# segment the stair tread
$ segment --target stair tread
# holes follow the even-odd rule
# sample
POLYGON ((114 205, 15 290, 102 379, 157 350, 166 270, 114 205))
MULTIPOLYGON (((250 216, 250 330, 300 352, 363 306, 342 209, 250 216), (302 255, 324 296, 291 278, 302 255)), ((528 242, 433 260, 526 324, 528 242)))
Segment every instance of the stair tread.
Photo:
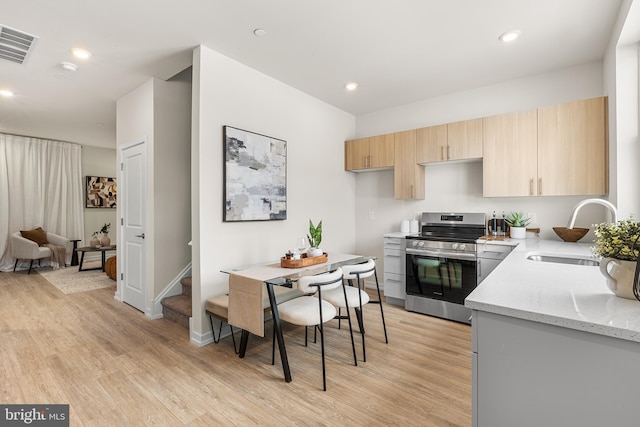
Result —
POLYGON ((162 305, 187 316, 191 318, 192 312, 192 300, 190 296, 184 295, 178 295, 165 298, 161 301, 162 305))
POLYGON ((181 284, 184 286, 191 287, 192 285, 192 277, 185 277, 181 279, 181 284))

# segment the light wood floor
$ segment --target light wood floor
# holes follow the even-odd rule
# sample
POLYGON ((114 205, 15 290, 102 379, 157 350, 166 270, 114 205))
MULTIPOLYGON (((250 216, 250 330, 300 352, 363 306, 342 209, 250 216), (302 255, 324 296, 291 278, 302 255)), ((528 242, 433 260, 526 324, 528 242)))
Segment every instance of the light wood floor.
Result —
POLYGON ((240 359, 234 354, 230 337, 201 348, 190 343, 186 330, 164 319, 150 320, 134 309, 113 299, 115 287, 65 295, 36 274, 0 273, 0 374, 2 403, 70 404, 71 426, 186 426, 266 425, 469 426, 471 422, 471 332, 469 326, 408 312, 395 306, 384 305, 390 344, 384 342, 378 306, 372 305, 365 308, 365 324, 367 328, 367 363, 362 363, 359 336, 356 342, 360 363, 354 367, 347 327, 339 330, 335 320, 325 330, 327 350, 327 392, 323 392, 319 343, 304 347, 304 329, 289 326, 284 330, 294 382, 284 382, 280 362, 270 365, 270 338, 250 338, 246 359, 240 359))

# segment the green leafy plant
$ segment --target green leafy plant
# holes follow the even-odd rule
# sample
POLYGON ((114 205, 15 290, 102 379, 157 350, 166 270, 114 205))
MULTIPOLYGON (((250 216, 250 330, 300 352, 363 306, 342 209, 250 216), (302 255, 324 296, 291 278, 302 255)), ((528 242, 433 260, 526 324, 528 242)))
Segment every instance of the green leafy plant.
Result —
POLYGON ((531 218, 525 218, 524 213, 520 212, 512 212, 505 218, 505 222, 511 227, 525 227, 531 222, 531 218))
POLYGON ((315 227, 310 218, 309 223, 309 233, 307 237, 309 242, 310 246, 314 248, 318 248, 321 242, 322 238, 322 219, 315 227))
POLYGON ((110 223, 105 223, 99 231, 94 233, 94 235, 99 234, 97 233, 107 234, 109 233, 110 227, 110 223))
POLYGON ((614 223, 602 223, 594 226, 594 231, 596 238, 594 241, 596 245, 593 248, 594 254, 608 258, 613 258, 621 260, 635 261, 638 260, 640 239, 640 224, 631 217, 625 220, 621 220, 614 223))

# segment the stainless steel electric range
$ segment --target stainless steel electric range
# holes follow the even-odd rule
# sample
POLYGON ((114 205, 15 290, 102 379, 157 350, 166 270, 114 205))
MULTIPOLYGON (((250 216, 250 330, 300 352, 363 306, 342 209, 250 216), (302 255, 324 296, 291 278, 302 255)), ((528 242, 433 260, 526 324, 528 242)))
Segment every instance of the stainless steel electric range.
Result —
POLYGON ((406 236, 406 293, 405 306, 407 310, 470 324, 471 310, 464 307, 464 300, 477 285, 477 265, 476 240, 485 234, 486 226, 486 218, 484 213, 462 213, 424 212, 422 216, 420 233, 406 236))

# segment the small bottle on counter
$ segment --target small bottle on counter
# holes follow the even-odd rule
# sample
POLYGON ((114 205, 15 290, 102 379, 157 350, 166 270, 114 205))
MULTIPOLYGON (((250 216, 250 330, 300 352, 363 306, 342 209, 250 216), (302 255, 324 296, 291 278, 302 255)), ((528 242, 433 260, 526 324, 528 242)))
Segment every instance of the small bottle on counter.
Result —
POLYGON ((504 236, 506 236, 507 232, 507 228, 506 217, 504 212, 503 210, 502 217, 501 229, 503 237, 504 236))
POLYGON ((493 211, 492 219, 491 224, 491 234, 494 236, 496 236, 498 231, 497 220, 495 211, 493 211))

